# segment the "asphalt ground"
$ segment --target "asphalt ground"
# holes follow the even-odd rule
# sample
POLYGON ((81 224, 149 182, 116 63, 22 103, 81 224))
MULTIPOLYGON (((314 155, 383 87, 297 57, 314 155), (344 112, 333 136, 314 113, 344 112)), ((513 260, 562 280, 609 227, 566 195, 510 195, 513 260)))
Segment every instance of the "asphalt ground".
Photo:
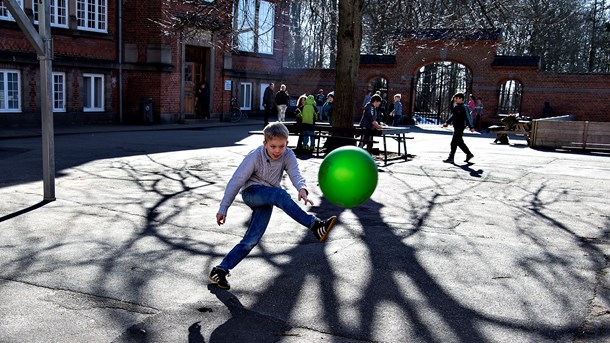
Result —
MULTIPOLYGON (((260 120, 249 120, 236 125, 207 120, 173 125, 129 126, 88 126, 56 129, 56 201, 43 203, 39 131, 26 130, 0 131, 0 331, 0 342, 596 342, 610 342, 609 210, 610 172, 609 156, 605 153, 532 150, 522 138, 511 138, 511 145, 495 145, 490 134, 464 134, 474 155, 473 164, 461 163, 465 156, 458 151, 455 166, 441 162, 447 155, 452 130, 432 126, 412 127, 408 161, 393 160, 386 166, 379 160, 379 185, 369 201, 353 209, 341 209, 325 201, 316 182, 321 158, 304 158, 299 161, 315 204, 302 207, 321 217, 338 215, 338 224, 324 244, 276 208, 262 242, 230 274, 231 289, 226 291, 209 284, 207 274, 242 237, 250 213, 239 197, 230 209, 225 226, 216 226, 215 215, 227 181, 245 154, 261 143, 261 136, 247 134, 262 127, 260 120)), ((281 184, 297 199, 288 179, 281 184)))

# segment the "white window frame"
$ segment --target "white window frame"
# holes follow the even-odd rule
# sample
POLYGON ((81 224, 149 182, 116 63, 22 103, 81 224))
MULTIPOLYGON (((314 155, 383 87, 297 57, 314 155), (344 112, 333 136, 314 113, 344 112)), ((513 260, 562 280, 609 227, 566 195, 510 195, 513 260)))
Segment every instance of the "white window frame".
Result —
POLYGON ((76 4, 77 28, 81 30, 89 31, 102 32, 107 33, 108 19, 107 13, 108 5, 108 0, 76 0, 76 4))
POLYGON ((104 74, 96 74, 84 73, 83 76, 84 91, 83 92, 83 112, 104 112, 104 74), (96 99, 99 103, 96 107, 96 99), (100 79, 99 83, 95 81, 100 79))
MULTIPOLYGON (((68 26, 68 0, 51 0, 51 12, 50 14, 51 20, 50 24, 51 26, 67 28, 68 26)), ((39 13, 38 8, 38 1, 34 0, 32 9, 34 17, 34 21, 37 25, 39 21, 38 18, 39 13)))
POLYGON ((240 51, 251 52, 257 52, 261 54, 273 55, 274 43, 275 4, 271 2, 262 0, 238 0, 235 5, 234 10, 235 15, 236 49, 240 51))
POLYGON ((251 110, 252 108, 252 83, 250 82, 240 82, 239 87, 239 97, 238 95, 239 101, 238 99, 239 105, 241 110, 251 110))
MULTIPOLYGON (((11 14, 7 7, 2 0, 1 2, 0 0, 0 20, 3 20, 14 21, 14 19, 11 14)), ((22 9, 24 8, 23 4, 23 0, 17 0, 18 3, 22 9)))
MULTIPOLYGON (((7 113, 17 113, 21 112, 21 89, 20 70, 0 69, 0 112, 7 113), (9 84, 8 75, 11 74, 14 78, 16 75, 16 88, 11 91, 9 89, 9 84), (9 108, 9 102, 13 103, 16 101, 17 106, 9 108)), ((10 80, 13 82, 15 80, 10 80)))
POLYGON ((53 112, 66 112, 66 78, 65 73, 61 72, 52 72, 53 86, 53 112))

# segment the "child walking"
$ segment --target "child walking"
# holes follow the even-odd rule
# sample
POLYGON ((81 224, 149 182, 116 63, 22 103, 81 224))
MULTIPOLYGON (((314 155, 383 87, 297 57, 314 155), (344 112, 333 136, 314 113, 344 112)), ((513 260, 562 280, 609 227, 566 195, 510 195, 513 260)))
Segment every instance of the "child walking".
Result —
POLYGON ((241 189, 243 201, 252 209, 252 215, 246 232, 242 240, 227 254, 219 265, 213 268, 208 278, 222 289, 229 289, 230 285, 226 278, 231 270, 256 246, 262 237, 268 225, 274 205, 279 207, 295 221, 311 230, 315 237, 321 242, 325 240, 336 221, 336 216, 322 220, 313 215, 306 213, 290 196, 287 191, 280 187, 280 183, 285 170, 298 193, 298 201, 303 200, 305 204, 314 204, 309 198, 305 180, 300 173, 296 157, 292 150, 287 148, 289 132, 285 125, 280 122, 275 122, 267 125, 264 129, 264 138, 263 145, 251 151, 240 164, 228 183, 216 217, 218 225, 224 225, 228 209, 241 189))
POLYGON ((453 124, 454 130, 452 140, 450 144, 450 153, 448 158, 442 161, 446 163, 454 163, 454 157, 458 146, 466 155, 465 162, 469 162, 474 156, 465 143, 463 139, 463 133, 466 126, 471 129, 469 130, 474 133, 474 129, 470 112, 468 108, 464 103, 464 93, 456 93, 453 98, 455 105, 452 109, 452 115, 447 121, 443 123, 443 127, 447 127, 449 124, 453 124))

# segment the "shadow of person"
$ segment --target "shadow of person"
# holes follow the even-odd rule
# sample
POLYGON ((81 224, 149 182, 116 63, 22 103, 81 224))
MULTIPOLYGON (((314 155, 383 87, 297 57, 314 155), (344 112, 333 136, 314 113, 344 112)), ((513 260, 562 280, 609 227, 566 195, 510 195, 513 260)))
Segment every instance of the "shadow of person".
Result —
POLYGON ((214 330, 210 336, 210 343, 238 342, 243 343, 276 342, 283 333, 289 331, 291 328, 287 323, 276 318, 258 313, 245 308, 236 296, 230 292, 219 288, 212 284, 208 286, 209 291, 213 294, 227 307, 231 314, 231 318, 214 330))
POLYGON ((205 341, 201 333, 201 327, 200 322, 196 322, 190 326, 188 330, 189 332, 188 339, 188 343, 205 343, 205 341))
POLYGON ((480 178, 484 171, 481 169, 476 170, 470 167, 474 164, 472 163, 467 163, 463 165, 458 165, 459 167, 465 171, 469 172, 470 175, 474 177, 480 178))

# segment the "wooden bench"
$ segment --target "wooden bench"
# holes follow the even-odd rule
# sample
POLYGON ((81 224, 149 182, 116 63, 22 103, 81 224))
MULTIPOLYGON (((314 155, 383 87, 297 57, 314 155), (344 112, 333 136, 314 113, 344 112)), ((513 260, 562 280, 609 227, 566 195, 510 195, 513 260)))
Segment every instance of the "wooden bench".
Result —
POLYGON ((493 143, 500 144, 509 144, 508 135, 514 135, 521 136, 525 137, 529 145, 529 141, 531 126, 531 121, 524 121, 520 120, 511 122, 506 122, 504 118, 502 121, 506 123, 506 125, 495 125, 488 127, 488 132, 495 133, 496 137, 493 143))

